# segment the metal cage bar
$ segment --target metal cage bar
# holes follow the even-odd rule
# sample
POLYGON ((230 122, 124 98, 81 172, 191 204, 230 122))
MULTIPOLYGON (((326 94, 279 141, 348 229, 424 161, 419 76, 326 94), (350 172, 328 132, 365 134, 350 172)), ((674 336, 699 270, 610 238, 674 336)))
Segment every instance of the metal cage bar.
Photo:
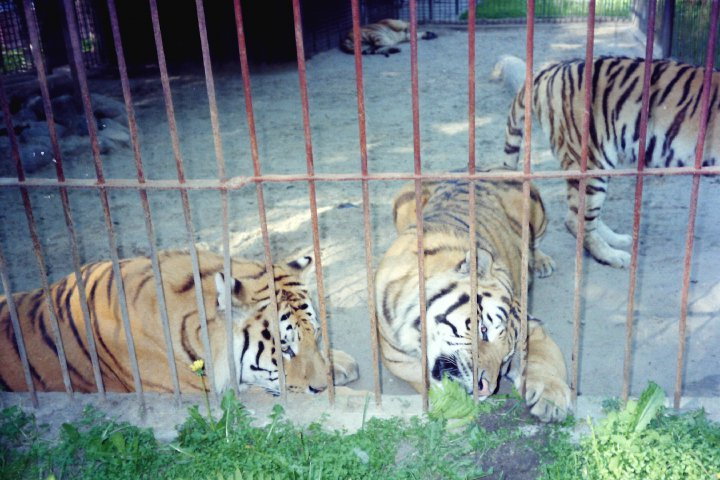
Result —
MULTIPOLYGON (((211 125, 218 171, 218 176, 221 183, 227 179, 225 162, 221 137, 217 103, 211 62, 204 9, 202 0, 195 0, 201 46, 202 56, 210 114, 211 125)), ((233 320, 231 286, 232 273, 229 243, 229 213, 228 190, 220 189, 221 205, 223 260, 225 299, 225 310, 226 342, 228 366, 231 379, 237 379, 236 367, 234 361, 233 320)), ((234 380, 230 388, 237 390, 234 380)))
POLYGON ((428 401, 429 390, 427 340, 427 313, 425 281, 424 221, 422 211, 422 169, 420 144, 419 101, 418 67, 417 26, 417 9, 416 0, 410 0, 409 4, 410 20, 410 32, 411 54, 410 53, 413 138, 414 172, 416 177, 414 181, 415 187, 414 191, 415 195, 417 243, 418 279, 421 331, 421 365, 423 390, 422 391, 422 405, 423 411, 427 411, 429 406, 428 401))
POLYGON ((700 171, 702 171, 702 164, 709 117, 710 99, 710 92, 712 84, 715 51, 718 26, 718 18, 720 11, 720 0, 713 0, 712 4, 710 30, 708 38, 705 68, 701 98, 701 107, 699 119, 699 132, 695 152, 695 161, 694 166, 696 170, 693 174, 687 227, 685 243, 684 266, 682 279, 680 319, 679 324, 679 341, 677 358, 676 379, 673 404, 676 409, 680 407, 682 391, 683 372, 686 340, 686 334, 688 307, 688 299, 695 224, 699 191, 700 171))
MULTIPOLYGON (((587 177, 579 178, 578 193, 579 197, 577 217, 578 221, 576 245, 574 294, 573 307, 573 336, 571 394, 573 404, 576 405, 579 387, 579 357, 580 353, 581 307, 580 292, 582 281, 582 267, 584 250, 586 193, 587 177)), ((593 96, 591 84, 594 62, 593 54, 595 13, 595 0, 590 0, 588 10, 586 52, 583 84, 584 92, 584 108, 582 132, 580 172, 586 173, 589 150, 589 140, 590 120, 593 96)))
MULTIPOLYGON (((530 238, 530 179, 524 179, 523 185, 522 234, 520 310, 520 392, 524 399, 526 392, 526 377, 529 345, 528 332, 528 288, 529 242, 535 240, 530 238)), ((533 92, 534 36, 535 0, 527 0, 526 62, 525 85, 524 157, 523 162, 523 172, 526 176, 531 174, 531 147, 533 92)))
MULTIPOLYGON (((270 246, 265 204, 256 130, 252 100, 250 77, 242 14, 240 0, 234 0, 234 9, 242 77, 246 114, 250 139, 251 155, 254 176, 258 179, 255 183, 258 203, 258 212, 264 251, 265 270, 269 292, 275 292, 275 280, 270 246)), ((278 354, 278 379, 281 398, 283 402, 288 398, 285 386, 285 373, 281 345, 277 299, 276 295, 270 294, 269 310, 272 320, 274 349, 278 354)))
MULTIPOLYGON (((368 298, 367 302, 370 321, 371 345, 373 360, 373 381, 375 401, 378 406, 382 404, 380 369, 379 345, 374 278, 372 264, 373 259, 370 215, 369 180, 362 180, 363 225, 365 252, 365 262, 368 298)), ((359 0, 351 0, 354 46, 354 52, 358 113, 359 142, 361 166, 361 172, 365 177, 368 173, 368 160, 365 106, 362 63, 362 54, 360 28, 360 15, 359 0)))
MULTIPOLYGON (((202 289, 199 261, 195 244, 195 236, 187 190, 181 188, 180 193, 187 235, 188 248, 190 252, 197 306, 201 329, 202 339, 205 352, 205 362, 210 380, 216 393, 218 392, 215 376, 214 364, 207 326, 207 317, 202 289)), ((159 17, 156 0, 150 0, 151 19, 160 72, 161 81, 173 152, 177 171, 178 183, 185 184, 184 166, 177 129, 167 67, 159 21, 159 17)))
POLYGON ((305 146, 310 206, 317 290, 319 305, 319 312, 323 337, 323 346, 329 361, 327 367, 328 393, 330 404, 334 404, 335 398, 335 391, 333 379, 333 362, 330 344, 326 310, 326 301, 324 289, 322 261, 319 239, 319 230, 316 195, 316 186, 314 178, 314 164, 310 120, 306 68, 302 29, 301 14, 299 0, 292 0, 294 27, 301 101, 305 141, 305 146))
MULTIPOLYGON (((147 190, 138 190, 144 217, 157 300, 162 326, 168 364, 173 385, 173 392, 175 403, 180 404, 180 387, 172 340, 168 314, 156 244, 156 237, 148 198, 147 190)), ((128 121, 131 143, 136 169, 138 183, 146 182, 138 137, 137 123, 131 95, 129 78, 121 39, 116 6, 114 0, 108 0, 107 5, 120 76, 121 85, 128 121)))
POLYGON ((113 273, 118 296, 121 314, 136 394, 140 403, 144 405, 144 399, 141 379, 130 322, 124 286, 111 214, 107 189, 103 189, 104 177, 96 124, 91 104, 90 95, 80 46, 77 22, 74 7, 70 0, 63 0, 68 31, 72 52, 72 60, 74 64, 78 82, 90 140, 99 192, 108 239, 113 273))
MULTIPOLYGON (((478 301, 477 296, 472 292, 477 292, 477 238, 476 229, 477 225, 476 216, 476 182, 470 179, 469 184, 468 220, 469 232, 470 260, 470 329, 472 353, 473 397, 476 401, 479 397, 478 375, 479 361, 479 343, 478 332, 479 328, 478 301)), ((475 59, 476 53, 475 46, 475 0, 470 0, 468 7, 468 174, 475 174, 476 166, 475 132, 476 90, 475 59)))
MULTIPOLYGON (((626 333, 622 391, 620 396, 625 403, 629 397, 632 365, 632 347, 635 295, 637 280, 639 237, 644 180, 643 175, 637 175, 636 182, 633 221, 633 227, 631 253, 631 261, 629 271, 628 301, 626 319, 626 333)), ((652 67, 653 47, 654 42, 647 41, 644 64, 641 115, 639 129, 639 135, 637 169, 640 174, 645 166, 647 127, 649 116, 649 102, 652 67)), ((656 0, 649 0, 646 38, 650 39, 654 38, 656 0)))

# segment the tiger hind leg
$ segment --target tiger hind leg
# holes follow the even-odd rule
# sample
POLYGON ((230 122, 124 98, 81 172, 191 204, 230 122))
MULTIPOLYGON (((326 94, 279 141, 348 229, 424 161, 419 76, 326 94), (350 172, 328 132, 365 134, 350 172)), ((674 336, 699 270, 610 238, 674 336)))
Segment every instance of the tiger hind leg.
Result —
MULTIPOLYGON (((607 183, 607 178, 601 177, 595 177, 588 180, 586 188, 585 223, 585 230, 584 247, 598 262, 617 268, 627 268, 630 263, 630 254, 612 246, 620 246, 627 240, 627 236, 617 234, 604 224, 599 218, 606 195, 607 183)), ((566 221, 566 226, 573 235, 577 237, 578 227, 577 217, 579 201, 579 181, 571 178, 568 182, 568 199, 569 209, 566 221)))

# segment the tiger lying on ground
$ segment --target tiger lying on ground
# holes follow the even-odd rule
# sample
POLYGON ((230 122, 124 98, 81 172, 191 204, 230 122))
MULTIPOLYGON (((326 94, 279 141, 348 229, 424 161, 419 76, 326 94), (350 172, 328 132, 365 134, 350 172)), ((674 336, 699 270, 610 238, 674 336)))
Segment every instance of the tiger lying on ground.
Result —
MULTIPOLYGON (((600 57, 594 60, 592 83, 592 112, 590 118, 588 169, 611 169, 624 162, 634 163, 638 160, 639 129, 644 69, 643 60, 618 57, 600 57)), ((668 60, 653 60, 652 67, 650 97, 650 111, 647 135, 645 165, 651 167, 680 167, 694 164, 695 150, 699 127, 700 107, 704 69, 668 60)), ((579 169, 584 102, 584 60, 572 60, 553 64, 545 68, 535 76, 533 91, 533 110, 549 140, 553 152, 565 170, 579 169)), ((599 218, 610 179, 599 176, 587 180, 585 214, 586 224, 585 247, 593 257, 601 263, 620 268, 629 266, 630 254, 618 248, 630 246, 633 238, 629 235, 615 233, 599 218)), ((506 127, 505 164, 516 169, 523 134, 524 112, 524 86, 518 92, 511 107, 506 127)), ((716 121, 719 99, 720 73, 713 73, 709 121, 702 166, 715 165, 720 157, 720 122, 716 121)), ((569 209, 566 225, 573 234, 577 233, 578 180, 568 180, 568 197, 569 209)))
MULTIPOLYGON (((410 23, 401 20, 391 19, 384 19, 375 23, 367 25, 361 27, 360 33, 361 37, 361 50, 362 54, 381 54, 387 56, 402 51, 395 46, 400 43, 410 41, 410 23)), ((345 53, 354 54, 354 40, 353 31, 350 30, 340 45, 340 49, 345 53)), ((435 33, 428 31, 417 31, 418 39, 424 39, 428 40, 438 38, 435 33)))
MULTIPOLYGON (((438 383, 445 374, 459 382, 470 393, 473 388, 470 301, 468 201, 469 185, 467 181, 423 182, 423 203, 428 368, 432 383, 438 383)), ((483 399, 496 392, 500 375, 505 375, 519 385, 520 375, 516 349, 519 330, 519 302, 522 242, 521 237, 522 183, 478 181, 476 185, 477 225, 477 298, 479 326, 479 391, 483 399)), ((396 195, 393 208, 394 222, 399 235, 382 259, 376 274, 376 302, 383 362, 392 373, 410 383, 418 391, 422 391, 420 323, 418 296, 416 217, 414 184, 409 184, 396 195)), ((566 379, 566 366, 559 348, 546 333, 538 320, 529 317, 529 347, 525 399, 532 414, 544 421, 563 420, 570 404, 570 394, 566 379)), ((531 268, 541 276, 550 275, 554 268, 553 260, 536 247, 546 227, 544 208, 538 192, 533 188, 531 192, 530 246, 531 268)))
MULTIPOLYGON (((225 317, 225 295, 222 256, 209 252, 198 251, 200 271, 216 383, 213 388, 218 392, 233 386, 257 385, 272 393, 279 392, 278 370, 268 305, 270 300, 263 262, 232 260, 232 296, 235 366, 238 378, 231 379, 228 365, 225 317)), ((302 257, 294 261, 274 265, 275 282, 287 391, 316 393, 327 387, 326 360, 318 348, 319 325, 310 298, 301 278, 312 262, 311 257, 302 257)), ((150 258, 139 257, 120 261, 121 269, 143 390, 173 392, 155 284, 150 258)), ((86 264, 81 270, 87 296, 104 385, 107 391, 129 392, 135 390, 111 261, 86 264)), ((163 251, 159 255, 176 368, 182 392, 196 392, 202 389, 200 378, 188 369, 188 364, 205 356, 189 252, 163 251)), ((35 388, 41 391, 62 391, 64 387, 47 308, 42 289, 14 295, 35 388)), ((80 392, 96 391, 75 274, 71 274, 50 287, 59 323, 73 389, 80 392)), ((26 386, 6 299, 0 295, 0 363, 6 367, 0 369, 0 389, 25 392, 26 386)), ((341 386, 358 378, 358 366, 350 356, 340 351, 332 351, 335 382, 341 386)))

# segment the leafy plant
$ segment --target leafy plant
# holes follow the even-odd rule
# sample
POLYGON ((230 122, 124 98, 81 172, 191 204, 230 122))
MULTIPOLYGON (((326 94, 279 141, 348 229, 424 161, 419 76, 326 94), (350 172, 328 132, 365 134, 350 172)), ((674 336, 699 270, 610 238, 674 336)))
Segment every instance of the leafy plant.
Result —
POLYGON ((591 435, 580 441, 579 446, 567 446, 564 453, 557 455, 558 461, 546 468, 544 479, 573 479, 608 480, 613 479, 636 480, 659 480, 708 479, 720 472, 720 426, 709 421, 702 410, 681 415, 669 415, 663 409, 665 395, 661 388, 651 382, 637 401, 629 401, 623 409, 609 412, 607 418, 596 424, 591 424, 591 435))

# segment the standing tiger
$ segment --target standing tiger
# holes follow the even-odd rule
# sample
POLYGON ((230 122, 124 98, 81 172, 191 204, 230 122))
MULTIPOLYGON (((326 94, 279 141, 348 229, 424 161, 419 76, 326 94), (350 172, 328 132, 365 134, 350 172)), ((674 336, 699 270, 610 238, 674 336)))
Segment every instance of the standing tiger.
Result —
MULTIPOLYGON (((406 21, 394 19, 384 19, 375 23, 367 25, 361 27, 360 31, 361 41, 361 50, 362 54, 381 54, 387 56, 398 53, 402 50, 396 47, 397 44, 410 41, 410 24, 406 21)), ((340 48, 344 53, 354 54, 354 37, 352 29, 340 44, 340 48)), ((417 31, 418 39, 424 39, 428 40, 438 38, 435 33, 428 31, 417 31)))
MULTIPOLYGON (((198 251, 200 274, 216 383, 213 387, 218 392, 230 387, 259 386, 274 394, 280 391, 269 304, 270 297, 263 262, 233 260, 231 281, 234 361, 238 379, 231 379, 228 365, 225 317, 225 285, 222 256, 210 252, 198 251)), ((276 296, 280 325, 282 354, 289 391, 316 393, 326 388, 326 360, 318 349, 319 325, 302 277, 312 262, 311 257, 302 257, 296 260, 274 265, 276 296)), ((120 261, 120 265, 143 390, 173 392, 151 261, 144 256, 120 261)), ((104 386, 109 391, 127 392, 135 390, 112 265, 109 260, 86 265, 81 268, 104 386)), ((162 277, 175 362, 182 392, 198 392, 202 387, 199 377, 189 370, 188 364, 204 356, 204 351, 190 253, 178 251, 162 251, 158 257, 162 277)), ((35 389, 42 391, 61 391, 64 386, 44 295, 41 289, 14 295, 35 389)), ((50 286, 50 291, 59 324, 72 385, 75 391, 88 392, 96 390, 75 274, 71 274, 50 286)), ((0 297, 0 361, 4 367, 0 371, 0 388, 12 391, 25 391, 26 387, 6 297, 0 297)), ((333 351, 335 381, 340 385, 358 378, 358 366, 350 356, 341 351, 333 351)))
MULTIPOLYGON (((589 138, 588 169, 611 169, 624 162, 636 163, 638 156, 639 135, 644 67, 642 59, 604 56, 594 60, 591 90, 592 98, 589 138)), ((704 69, 668 60, 653 60, 652 66, 645 164, 649 167, 680 167, 693 164, 698 133, 704 69)), ((579 169, 584 102, 584 78, 585 60, 572 60, 552 64, 535 75, 533 90, 533 110, 549 140, 553 152, 565 170, 579 169)), ((618 248, 630 246, 632 239, 630 235, 615 233, 599 218, 610 179, 600 176, 588 180, 585 212, 586 226, 585 247, 593 257, 601 263, 620 268, 627 267, 630 262, 630 254, 618 248)), ((505 147, 506 165, 516 168, 523 134, 525 92, 524 87, 518 91, 508 116, 505 147)), ((719 102, 720 73, 713 73, 709 121, 702 166, 715 165, 720 157, 720 122, 716 121, 719 102)), ((578 180, 568 180, 568 196, 569 209, 566 225, 573 234, 577 234, 578 180)))
MULTIPOLYGON (((457 381, 470 393, 473 389, 470 296, 470 255, 468 215, 469 185, 467 181, 423 182, 422 191, 423 206, 428 369, 432 383, 437 383, 446 375, 457 381)), ((522 183, 510 181, 477 181, 475 186, 476 204, 477 293, 479 346, 478 385, 481 399, 495 393, 501 375, 505 375, 519 385, 520 375, 516 349, 520 324, 519 309, 522 241, 521 237, 522 183)), ((414 183, 403 188, 394 199, 393 214, 398 236, 380 262, 376 275, 376 302, 383 362, 392 373, 408 382, 418 391, 422 391, 420 322, 417 234, 414 183)), ((560 420, 565 417, 570 401, 565 362, 559 349, 537 320, 529 317, 529 347, 525 399, 532 414, 544 421, 560 420)), ((544 232, 547 224, 541 197, 533 187, 531 194, 530 242, 531 267, 541 276, 551 275, 554 267, 552 259, 537 248, 537 243, 544 232)))

